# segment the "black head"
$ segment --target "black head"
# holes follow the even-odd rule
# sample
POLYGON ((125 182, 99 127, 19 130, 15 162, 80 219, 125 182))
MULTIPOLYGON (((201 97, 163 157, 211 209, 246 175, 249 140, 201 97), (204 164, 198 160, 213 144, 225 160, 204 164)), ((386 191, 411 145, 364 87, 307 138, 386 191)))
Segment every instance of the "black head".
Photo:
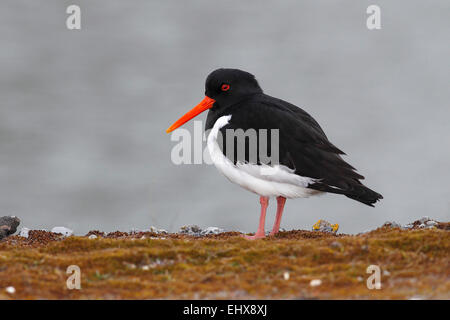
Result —
POLYGON ((214 71, 208 75, 205 85, 205 95, 215 100, 216 101, 213 108, 220 108, 228 106, 240 101, 247 96, 263 92, 254 76, 247 72, 237 69, 232 69, 222 68, 214 71))
POLYGON ((205 87, 205 93, 206 97, 195 107, 185 114, 166 130, 167 133, 171 132, 199 114, 210 108, 213 113, 217 113, 221 110, 242 100, 249 96, 263 92, 255 78, 252 74, 238 69, 228 69, 222 68, 214 71, 207 77, 205 87))

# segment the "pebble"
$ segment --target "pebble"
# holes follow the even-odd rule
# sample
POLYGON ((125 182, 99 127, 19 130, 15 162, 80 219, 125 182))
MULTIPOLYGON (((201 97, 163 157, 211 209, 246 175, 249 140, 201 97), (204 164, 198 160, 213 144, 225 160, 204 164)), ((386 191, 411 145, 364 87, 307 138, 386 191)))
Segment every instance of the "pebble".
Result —
POLYGON ((16 291, 16 289, 12 286, 10 286, 6 288, 5 291, 10 294, 14 294, 16 291))
POLYGON ((219 234, 224 232, 224 230, 220 228, 216 227, 209 227, 201 231, 202 236, 203 235, 206 235, 219 234))
POLYGON ((313 287, 320 286, 322 283, 323 282, 319 279, 314 279, 310 281, 310 286, 313 287))
POLYGON ((55 227, 50 231, 53 233, 61 234, 67 237, 73 235, 73 230, 70 229, 65 227, 55 227))
POLYGON ((91 236, 90 234, 88 238, 91 239, 97 239, 97 235, 93 234, 91 234, 91 236))
POLYGON ((286 279, 286 281, 290 279, 290 275, 289 272, 284 272, 283 277, 285 281, 286 279))
POLYGON ((317 223, 313 225, 312 230, 313 231, 323 232, 334 233, 334 234, 338 231, 339 227, 339 225, 337 224, 332 224, 325 220, 320 219, 317 223))
POLYGON ((199 226, 195 225, 185 225, 180 228, 179 233, 184 234, 195 235, 199 235, 203 231, 199 226))
POLYGON ((153 226, 151 226, 149 230, 151 231, 149 232, 153 232, 159 234, 169 234, 167 233, 169 232, 164 229, 159 229, 153 226))
POLYGON ((29 236, 29 233, 30 229, 25 227, 23 227, 20 232, 19 235, 20 236, 26 238, 30 237, 29 236))
POLYGON ((435 228, 438 224, 438 222, 434 220, 427 216, 425 216, 414 222, 410 223, 409 223, 401 228, 404 229, 413 229, 415 225, 419 228, 423 229, 424 228, 430 229, 435 228))

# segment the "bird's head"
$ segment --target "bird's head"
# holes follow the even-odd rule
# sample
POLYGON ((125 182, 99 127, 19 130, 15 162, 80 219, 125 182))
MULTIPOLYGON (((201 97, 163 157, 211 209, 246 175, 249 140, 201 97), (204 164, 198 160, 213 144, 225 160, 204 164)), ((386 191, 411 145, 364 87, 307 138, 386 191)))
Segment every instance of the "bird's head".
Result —
POLYGON ((205 97, 198 105, 188 112, 178 120, 170 127, 165 131, 168 133, 174 130, 204 111, 210 109, 220 109, 225 108, 236 103, 250 95, 261 93, 263 92, 254 76, 247 72, 237 69, 230 69, 222 68, 214 71, 208 75, 205 85, 205 97))

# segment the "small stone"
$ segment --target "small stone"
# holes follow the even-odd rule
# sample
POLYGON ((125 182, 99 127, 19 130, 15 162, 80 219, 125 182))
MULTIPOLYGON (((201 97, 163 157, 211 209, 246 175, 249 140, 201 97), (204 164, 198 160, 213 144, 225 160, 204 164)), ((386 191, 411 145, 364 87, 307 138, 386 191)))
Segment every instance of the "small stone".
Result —
POLYGON ((183 234, 196 235, 198 235, 197 236, 201 234, 202 230, 199 226, 195 225, 185 225, 180 228, 179 233, 183 234))
POLYGON ((332 224, 325 220, 318 220, 318 222, 317 223, 313 225, 312 230, 315 231, 323 232, 334 233, 334 234, 338 231, 339 227, 339 225, 337 224, 332 224))
POLYGON ((383 275, 386 276, 390 276, 391 273, 387 270, 383 270, 383 275))
POLYGON ((70 229, 65 227, 55 227, 50 231, 53 233, 61 234, 67 237, 73 235, 73 230, 70 229))
POLYGON ((360 276, 358 276, 357 279, 358 282, 360 282, 364 281, 364 278, 360 276))
POLYGON ((163 229, 159 229, 153 226, 151 226, 148 231, 154 233, 161 234, 165 234, 169 233, 167 231, 163 229))
POLYGON ((10 286, 6 288, 5 291, 10 294, 14 294, 16 291, 16 289, 12 286, 10 286))
POLYGON ((285 281, 289 280, 290 276, 289 272, 284 272, 283 275, 284 280, 287 280, 285 281))
POLYGON ((220 228, 216 227, 209 227, 201 231, 202 236, 203 235, 206 235, 219 234, 224 232, 224 230, 220 228))
POLYGON ((15 216, 2 216, 4 217, 0 217, 0 239, 2 239, 10 235, 15 233, 20 223, 20 219, 15 216))
POLYGON ((23 227, 20 232, 19 235, 20 236, 26 238, 30 237, 29 236, 30 229, 25 227, 23 227))
POLYGON ((404 229, 412 229, 414 227, 412 223, 410 223, 408 224, 401 228, 404 229))
POLYGON ((310 281, 310 286, 313 287, 320 286, 322 283, 323 282, 319 279, 314 279, 310 281))
POLYGON ((92 234, 87 238, 92 239, 97 239, 97 236, 94 234, 92 234))
POLYGON ((147 271, 151 268, 150 267, 149 265, 144 265, 143 267, 142 265, 142 270, 147 271))

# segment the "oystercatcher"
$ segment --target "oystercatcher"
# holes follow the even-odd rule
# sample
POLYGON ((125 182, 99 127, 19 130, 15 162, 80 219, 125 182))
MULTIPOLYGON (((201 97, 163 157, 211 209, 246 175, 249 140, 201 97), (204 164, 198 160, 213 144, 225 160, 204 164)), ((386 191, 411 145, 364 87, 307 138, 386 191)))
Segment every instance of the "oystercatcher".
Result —
POLYGON ((213 163, 229 180, 260 196, 261 212, 257 232, 252 236, 244 236, 249 239, 265 238, 265 216, 270 196, 277 198, 277 209, 275 222, 270 236, 276 234, 279 229, 286 198, 302 198, 327 192, 342 195, 370 206, 382 199, 382 195, 366 187, 359 181, 365 178, 356 172, 356 169, 343 160, 344 152, 331 143, 318 123, 305 111, 290 103, 264 94, 253 74, 241 70, 221 68, 214 71, 207 77, 205 87, 205 97, 198 105, 188 112, 167 129, 168 134, 205 110, 209 110, 206 123, 205 130, 210 130, 207 140, 207 146, 213 163), (257 136, 257 157, 250 155, 251 139, 244 139, 244 157, 239 159, 236 150, 240 147, 235 145, 233 152, 227 152, 225 140, 230 131, 240 130, 244 132, 253 129, 257 136), (260 143, 268 140, 267 152, 278 151, 277 162, 264 163, 260 156, 260 143), (275 142, 268 138, 268 132, 277 132, 278 138, 275 142), (218 145, 221 141, 223 146, 218 145))

